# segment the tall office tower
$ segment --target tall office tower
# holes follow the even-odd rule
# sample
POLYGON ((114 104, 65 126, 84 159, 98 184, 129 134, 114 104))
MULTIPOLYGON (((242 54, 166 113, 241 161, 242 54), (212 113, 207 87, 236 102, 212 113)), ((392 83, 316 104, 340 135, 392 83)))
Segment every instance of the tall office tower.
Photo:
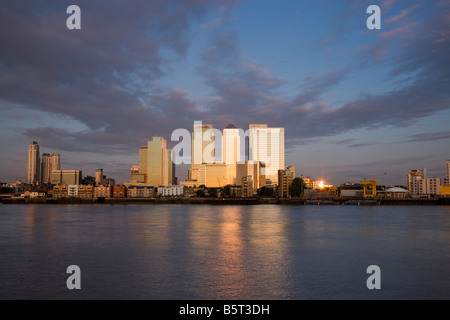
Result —
POLYGON ((39 146, 37 142, 33 141, 31 141, 28 147, 27 170, 27 182, 28 184, 32 184, 37 183, 40 179, 40 157, 39 146))
POLYGON ((445 186, 450 186, 450 158, 448 161, 447 159, 446 166, 446 175, 444 183, 445 186))
POLYGON ((46 153, 45 152, 42 156, 42 163, 41 167, 42 181, 44 183, 51 183, 52 173, 53 170, 60 170, 60 154, 56 154, 56 153, 51 155, 46 153))
POLYGON ((249 135, 248 156, 250 160, 263 162, 265 165, 265 172, 262 174, 274 184, 278 184, 278 170, 284 170, 285 166, 285 151, 284 128, 269 128, 267 124, 249 124, 249 135))
POLYGON ((174 163, 172 159, 172 150, 167 148, 167 141, 161 137, 153 137, 151 141, 148 141, 147 145, 140 148, 139 153, 139 166, 131 166, 131 172, 130 183, 137 183, 142 185, 158 187, 159 186, 168 186, 176 183, 174 163))
POLYGON ((419 194, 419 187, 418 180, 425 179, 427 178, 427 170, 428 169, 424 168, 423 169, 415 170, 411 170, 411 171, 408 175, 408 191, 412 194, 419 194))
POLYGON ((233 124, 229 124, 223 131, 222 142, 222 161, 226 166, 226 176, 227 184, 234 185, 237 183, 236 179, 236 175, 237 165, 240 160, 240 140, 239 129, 234 126, 233 124))
POLYGON ((167 147, 167 142, 164 138, 160 137, 153 137, 151 141, 148 142, 147 169, 147 184, 155 187, 162 186, 166 186, 169 184, 169 180, 168 176, 169 172, 169 157, 167 147))
POLYGON ((192 167, 206 163, 213 163, 215 159, 215 151, 214 144, 215 142, 213 130, 213 126, 210 124, 203 124, 200 122, 194 122, 194 130, 192 134, 192 146, 191 163, 192 167))

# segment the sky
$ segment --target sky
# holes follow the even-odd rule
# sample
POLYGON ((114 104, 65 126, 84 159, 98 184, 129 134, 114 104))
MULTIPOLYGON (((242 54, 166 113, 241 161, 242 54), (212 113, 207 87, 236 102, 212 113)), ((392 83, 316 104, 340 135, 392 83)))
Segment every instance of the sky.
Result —
MULTIPOLYGON (((202 121, 222 130, 230 123, 245 130, 250 123, 266 123, 272 127, 285 127, 286 164, 295 166, 297 176, 307 176, 336 185, 347 182, 359 182, 362 178, 377 179, 379 184, 406 185, 406 174, 413 169, 427 168, 429 177, 445 177, 445 163, 450 155, 450 0, 282 0, 139 0, 117 1, 57 0, 49 1, 17 0, 0 2, 0 181, 26 180, 26 162, 28 143, 33 140, 39 143, 41 153, 61 153, 61 169, 79 169, 86 175, 94 175, 97 168, 104 168, 104 174, 120 183, 128 181, 130 164, 138 164, 138 149, 154 136, 163 136, 172 148, 177 142, 170 141, 172 132, 179 128, 192 129, 194 121, 202 121), (81 10, 81 30, 69 30, 66 25, 68 5, 77 4, 81 10), (381 8, 381 29, 367 29, 366 22, 370 15, 365 12, 371 4, 381 8)), ((179 181, 187 177, 187 166, 176 168, 179 181)))

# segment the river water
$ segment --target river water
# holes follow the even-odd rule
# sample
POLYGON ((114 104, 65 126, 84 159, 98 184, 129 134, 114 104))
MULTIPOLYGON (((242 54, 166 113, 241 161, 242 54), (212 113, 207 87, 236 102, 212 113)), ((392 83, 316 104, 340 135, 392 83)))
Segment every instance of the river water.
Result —
POLYGON ((0 205, 0 299, 147 299, 204 300, 231 299, 235 300, 264 299, 272 300, 329 299, 450 299, 450 207, 438 206, 431 207, 347 206, 294 206, 270 205, 236 206, 182 205, 0 205), (66 272, 69 265, 78 265, 81 271, 81 290, 69 290, 65 284, 69 276, 66 272), (379 265, 381 289, 368 290, 366 283, 369 275, 366 268, 371 265, 379 265))

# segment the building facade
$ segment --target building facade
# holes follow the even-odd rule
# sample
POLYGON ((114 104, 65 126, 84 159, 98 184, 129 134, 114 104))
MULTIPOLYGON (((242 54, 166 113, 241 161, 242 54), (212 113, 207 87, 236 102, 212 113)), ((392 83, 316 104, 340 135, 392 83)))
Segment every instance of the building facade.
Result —
POLYGON ((53 184, 68 185, 77 185, 81 184, 82 174, 83 173, 79 170, 54 170, 52 171, 51 180, 52 185, 53 184))
POLYGON ((33 141, 31 141, 28 147, 27 166, 27 183, 30 184, 34 184, 39 182, 41 177, 40 170, 40 155, 39 146, 37 142, 33 141))
POLYGON ((184 185, 173 185, 169 186, 165 186, 159 187, 157 189, 157 195, 161 197, 179 197, 183 196, 184 192, 184 185))
POLYGON ((290 194, 289 189, 292 182, 291 177, 291 173, 287 170, 278 170, 278 196, 281 198, 290 198, 290 194))
POLYGON ((428 169, 424 168, 423 169, 419 169, 413 170, 408 174, 408 179, 407 183, 410 194, 415 195, 420 194, 418 180, 425 179, 427 178, 427 170, 428 169))
POLYGON ((152 186, 134 186, 130 185, 127 189, 127 197, 130 198, 154 198, 155 196, 155 188, 152 186))
POLYGON ((249 143, 248 148, 248 160, 259 161, 265 164, 263 175, 274 184, 278 184, 278 170, 285 170, 285 143, 284 128, 274 128, 270 127, 266 124, 250 124, 248 134, 249 143))
POLYGON ((60 170, 60 154, 56 153, 52 154, 52 155, 45 153, 42 155, 41 174, 42 182, 45 183, 51 183, 52 177, 52 172, 55 170, 60 170))
POLYGON ((419 179, 417 180, 418 190, 418 194, 421 195, 435 196, 440 194, 441 179, 439 178, 428 178, 424 179, 419 179))
POLYGON ((127 189, 125 185, 116 185, 114 186, 113 187, 113 198, 126 198, 127 196, 127 189))
POLYGON ((93 188, 94 199, 95 198, 111 198, 113 193, 113 187, 100 185, 98 186, 93 188))
POLYGON ((131 173, 130 184, 134 184, 157 187, 160 186, 166 186, 171 184, 176 181, 175 174, 175 168, 172 157, 172 150, 167 148, 167 141, 161 137, 153 137, 151 141, 148 141, 147 145, 140 148, 139 153, 139 165, 130 167, 131 173))

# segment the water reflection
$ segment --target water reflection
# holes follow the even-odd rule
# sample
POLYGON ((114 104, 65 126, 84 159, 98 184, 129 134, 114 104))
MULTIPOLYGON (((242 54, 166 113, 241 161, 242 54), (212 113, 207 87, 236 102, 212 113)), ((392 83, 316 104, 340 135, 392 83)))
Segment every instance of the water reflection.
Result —
POLYGON ((0 250, 4 262, 0 266, 0 298, 57 298, 69 296, 65 287, 65 267, 71 264, 81 264, 83 272, 84 286, 80 298, 178 299, 281 299, 371 297, 365 286, 365 269, 370 264, 381 264, 386 285, 380 296, 384 298, 438 297, 449 298, 450 278, 447 271, 450 263, 450 207, 378 207, 368 208, 344 206, 280 206, 136 205, 60 206, 19 205, 2 207, 0 218, 0 250), (414 283, 414 291, 408 286, 414 283))

